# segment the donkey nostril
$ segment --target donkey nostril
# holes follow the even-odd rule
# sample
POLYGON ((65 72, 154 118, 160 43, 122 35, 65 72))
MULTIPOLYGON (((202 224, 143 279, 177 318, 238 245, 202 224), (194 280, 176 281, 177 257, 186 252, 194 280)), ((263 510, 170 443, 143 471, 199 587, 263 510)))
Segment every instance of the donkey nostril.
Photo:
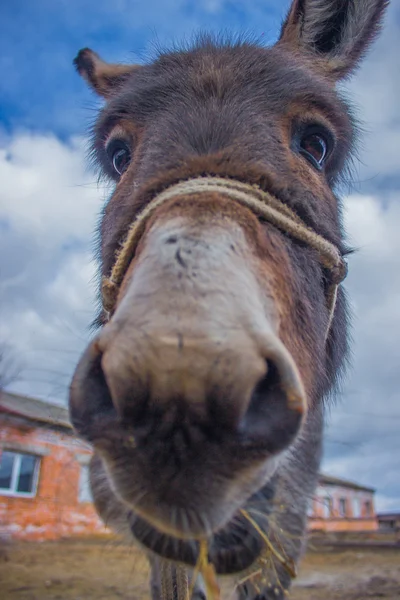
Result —
POLYGON ((274 362, 268 361, 266 374, 258 383, 254 391, 249 405, 247 410, 246 417, 256 422, 259 418, 263 419, 267 416, 269 417, 271 412, 286 404, 286 395, 282 388, 278 370, 274 362))
POLYGON ((71 385, 69 403, 71 421, 73 425, 81 435, 87 438, 91 437, 90 431, 96 418, 106 415, 116 414, 110 391, 105 378, 102 366, 102 354, 95 341, 88 347, 77 366, 71 385))
POLYGON ((101 362, 104 380, 108 388, 111 401, 120 419, 131 426, 138 425, 142 423, 146 418, 148 408, 150 377, 143 373, 144 369, 138 368, 135 359, 135 352, 126 350, 125 345, 121 345, 105 349, 101 362))
POLYGON ((250 443, 262 444, 268 451, 277 452, 287 446, 297 433, 302 420, 302 411, 292 409, 288 391, 285 388, 277 366, 273 361, 267 360, 267 373, 257 385, 254 391, 248 408, 241 425, 241 431, 250 443))
POLYGON ((102 367, 102 356, 100 353, 97 358, 92 363, 88 372, 86 380, 86 385, 88 389, 94 396, 98 411, 103 413, 106 412, 114 411, 114 406, 109 388, 102 367))
POLYGON ((261 400, 266 393, 274 394, 278 397, 280 394, 281 398, 284 394, 281 388, 281 384, 278 370, 275 364, 271 361, 267 361, 267 367, 266 374, 257 385, 254 391, 249 409, 249 410, 253 409, 255 411, 263 407, 260 406, 261 400))

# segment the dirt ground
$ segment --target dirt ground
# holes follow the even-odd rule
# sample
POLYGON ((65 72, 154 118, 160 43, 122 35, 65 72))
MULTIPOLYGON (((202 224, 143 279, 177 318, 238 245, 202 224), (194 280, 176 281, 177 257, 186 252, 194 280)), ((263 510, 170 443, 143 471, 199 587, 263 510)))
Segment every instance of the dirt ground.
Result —
MULTIPOLYGON (((148 570, 146 560, 136 549, 108 540, 74 541, 39 543, 14 543, 0 546, 0 596, 2 600, 149 600, 147 585, 148 570)), ((377 600, 383 598, 390 600, 400 600, 400 549, 364 549, 328 552, 314 551, 307 554, 301 567, 299 577, 290 595, 291 600, 377 600)))

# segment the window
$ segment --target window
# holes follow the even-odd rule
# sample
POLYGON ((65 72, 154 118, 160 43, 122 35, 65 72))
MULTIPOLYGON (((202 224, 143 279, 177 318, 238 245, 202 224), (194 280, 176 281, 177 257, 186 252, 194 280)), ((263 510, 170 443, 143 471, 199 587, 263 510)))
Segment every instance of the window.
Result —
POLYGON ((309 517, 313 517, 314 515, 314 499, 313 501, 312 499, 308 501, 307 508, 307 516, 309 517))
POLYGON ((342 517, 346 517, 347 511, 347 502, 346 498, 340 498, 339 501, 339 515, 342 517))
POLYGON ((361 504, 359 498, 354 498, 353 503, 353 517, 356 518, 360 518, 361 516, 361 504))
POLYGON ((7 495, 33 497, 36 493, 37 482, 40 459, 33 455, 16 453, 9 451, 3 451, 0 457, 0 494, 7 495))
POLYGON ((79 487, 78 498, 79 502, 93 502, 90 485, 89 471, 89 467, 86 465, 82 465, 80 474, 79 487))
POLYGON ((367 517, 371 517, 372 515, 372 504, 370 501, 366 501, 365 504, 365 516, 367 517))
POLYGON ((333 513, 333 507, 332 498, 328 496, 326 496, 323 500, 323 516, 324 518, 328 518, 332 517, 333 513))

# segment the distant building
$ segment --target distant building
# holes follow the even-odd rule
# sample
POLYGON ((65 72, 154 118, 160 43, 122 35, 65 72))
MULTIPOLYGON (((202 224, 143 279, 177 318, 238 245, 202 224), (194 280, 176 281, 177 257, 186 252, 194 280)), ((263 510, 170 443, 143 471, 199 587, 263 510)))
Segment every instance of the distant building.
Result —
POLYGON ((374 531, 378 529, 378 523, 374 500, 375 490, 350 481, 321 474, 315 496, 309 506, 309 530, 314 531, 336 532, 343 531, 374 531))
POLYGON ((384 532, 388 532, 400 533, 400 512, 394 512, 396 513, 377 514, 377 518, 380 531, 384 532))
POLYGON ((0 538, 11 538, 40 540, 104 532, 105 528, 92 506, 88 478, 88 465, 91 454, 90 447, 78 439, 74 434, 68 419, 68 413, 65 408, 51 405, 40 400, 2 392, 0 396, 0 538))

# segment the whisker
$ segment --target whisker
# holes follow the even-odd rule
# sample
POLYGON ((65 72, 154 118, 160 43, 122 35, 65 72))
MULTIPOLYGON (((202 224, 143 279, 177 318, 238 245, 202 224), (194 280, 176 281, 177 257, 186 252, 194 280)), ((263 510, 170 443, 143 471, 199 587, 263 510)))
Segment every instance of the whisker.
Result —
POLYGON ((270 551, 284 567, 285 567, 292 578, 295 578, 297 574, 295 569, 293 569, 293 566, 287 562, 283 556, 278 552, 269 539, 266 534, 262 530, 258 524, 250 515, 247 510, 240 510, 241 514, 245 517, 259 534, 262 539, 265 543, 267 547, 270 551))

